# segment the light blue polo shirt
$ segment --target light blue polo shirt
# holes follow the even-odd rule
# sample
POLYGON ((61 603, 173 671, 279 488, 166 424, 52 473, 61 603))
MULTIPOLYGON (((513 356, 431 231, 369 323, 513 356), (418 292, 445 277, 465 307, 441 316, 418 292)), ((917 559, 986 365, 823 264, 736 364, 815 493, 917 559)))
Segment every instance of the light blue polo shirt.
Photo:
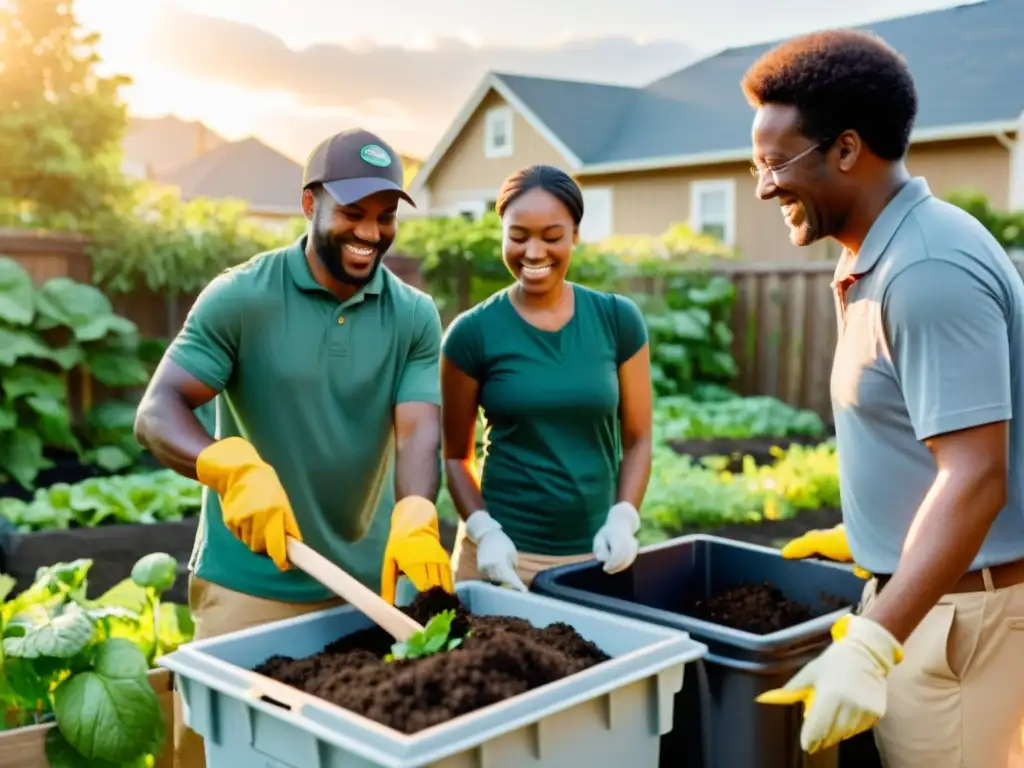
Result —
MULTIPOLYGON (((970 214, 933 196, 924 178, 914 178, 905 185, 877 218, 855 259, 840 259, 834 282, 839 336, 831 377, 831 394, 836 424, 843 516, 851 553, 860 566, 878 575, 895 572, 910 525, 937 474, 934 458, 922 441, 940 434, 1012 418, 1024 410, 1024 281, 1000 245, 970 214), (845 319, 838 286, 848 275, 856 278, 846 291, 845 319)), ((1017 419, 1010 422, 1007 503, 993 525, 971 570, 1024 558, 1024 421, 1017 419)))

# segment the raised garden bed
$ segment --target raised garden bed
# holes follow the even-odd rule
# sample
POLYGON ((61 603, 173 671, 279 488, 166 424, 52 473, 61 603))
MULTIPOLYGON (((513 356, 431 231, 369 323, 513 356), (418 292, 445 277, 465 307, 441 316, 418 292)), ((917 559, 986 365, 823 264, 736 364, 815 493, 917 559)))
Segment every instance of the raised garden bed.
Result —
POLYGON ((19 592, 31 585, 39 568, 55 562, 68 562, 81 558, 89 558, 94 562, 88 576, 92 594, 101 594, 130 576, 132 568, 138 560, 156 549, 169 554, 178 561, 178 576, 172 589, 167 592, 167 600, 187 605, 187 565, 191 555, 198 525, 198 516, 175 522, 144 524, 116 524, 85 528, 73 528, 20 533, 0 516, 0 572, 15 578, 15 592, 19 592))
MULTIPOLYGON (((0 768, 51 768, 51 764, 47 758, 45 745, 47 738, 57 727, 55 722, 6 730, 0 729, 0 768)), ((149 672, 148 679, 159 700, 166 733, 163 749, 153 764, 153 768, 173 768, 173 741, 172 737, 174 718, 172 676, 166 669, 154 669, 149 672)))
POLYGON ((438 588, 417 595, 407 613, 424 626, 434 616, 450 609, 454 615, 445 643, 456 643, 458 649, 426 657, 386 662, 393 640, 380 628, 371 628, 346 637, 327 646, 323 651, 302 659, 274 656, 254 670, 408 735, 556 681, 609 660, 608 654, 560 621, 541 629, 520 618, 470 615, 458 598, 438 588))
POLYGON ((823 442, 828 436, 796 436, 792 437, 765 437, 693 439, 670 439, 666 442, 677 454, 689 456, 697 460, 713 456, 723 456, 727 461, 720 469, 736 472, 742 471, 744 456, 750 455, 757 465, 771 465, 776 459, 773 451, 779 449, 785 450, 795 445, 813 446, 823 442))
MULTIPOLYGON (((207 768, 228 768, 279 761, 297 768, 350 763, 391 768, 461 768, 472 763, 497 768, 555 768, 582 763, 593 768, 656 768, 660 736, 672 727, 673 697, 683 683, 683 666, 707 650, 681 633, 540 597, 477 582, 464 582, 455 587, 461 604, 441 632, 429 624, 426 636, 389 648, 395 659, 386 659, 390 640, 373 630, 368 618, 346 606, 183 646, 159 660, 176 674, 185 704, 185 721, 202 736, 216 730, 217 738, 205 740, 207 768), (414 650, 437 652, 415 658, 414 650)), ((437 607, 433 593, 420 597, 410 611, 421 617, 437 607)))

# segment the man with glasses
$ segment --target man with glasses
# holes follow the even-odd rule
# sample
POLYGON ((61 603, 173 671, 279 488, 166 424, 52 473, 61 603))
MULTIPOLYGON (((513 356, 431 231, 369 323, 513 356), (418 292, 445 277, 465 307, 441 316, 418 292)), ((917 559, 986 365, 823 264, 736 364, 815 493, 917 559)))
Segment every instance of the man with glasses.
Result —
POLYGON ((932 196, 925 180, 910 175, 904 162, 917 109, 916 87, 902 58, 879 39, 855 31, 832 31, 801 37, 765 53, 745 74, 741 87, 755 111, 753 139, 758 198, 778 201, 793 243, 803 247, 829 236, 844 246, 833 282, 839 335, 831 378, 845 525, 795 540, 783 552, 792 558, 818 555, 856 562, 871 573, 858 611, 833 627, 834 643, 781 688, 758 697, 763 704, 804 704, 802 747, 812 753, 871 728, 887 768, 1004 768, 1024 758, 1021 724, 1024 719, 1024 421, 1013 418, 1024 405, 1024 282, 1002 248, 971 215, 932 196))

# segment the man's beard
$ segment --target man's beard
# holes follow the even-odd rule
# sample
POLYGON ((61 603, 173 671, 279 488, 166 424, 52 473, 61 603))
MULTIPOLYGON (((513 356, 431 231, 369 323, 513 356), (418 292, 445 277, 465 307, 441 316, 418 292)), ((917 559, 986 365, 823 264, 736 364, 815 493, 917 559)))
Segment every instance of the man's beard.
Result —
POLYGON ((382 240, 376 244, 367 243, 354 238, 341 239, 329 234, 317 233, 313 234, 314 249, 320 262, 328 272, 340 283, 360 287, 366 285, 375 277, 385 253, 390 244, 382 240), (364 247, 372 247, 377 250, 375 258, 371 268, 365 276, 354 276, 346 270, 343 260, 342 249, 346 242, 364 247))

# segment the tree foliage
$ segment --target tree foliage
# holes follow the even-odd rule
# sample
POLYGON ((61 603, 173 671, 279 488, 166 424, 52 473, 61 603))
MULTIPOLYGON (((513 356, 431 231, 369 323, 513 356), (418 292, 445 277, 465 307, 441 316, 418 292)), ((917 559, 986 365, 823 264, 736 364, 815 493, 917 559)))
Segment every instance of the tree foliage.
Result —
POLYGON ((98 73, 97 34, 81 30, 69 0, 8 0, 0 5, 0 224, 13 225, 23 222, 58 229, 77 229, 97 212, 110 208, 123 192, 125 181, 120 171, 121 143, 128 118, 118 90, 130 81, 125 76, 103 76, 98 73))
POLYGON ((1024 249, 1024 211, 1007 212, 995 210, 982 192, 966 189, 953 192, 947 196, 947 200, 973 215, 999 242, 1006 249, 1024 249))
POLYGON ((117 206, 97 217, 89 251, 95 281, 109 291, 126 292, 142 287, 159 292, 175 295, 199 290, 224 269, 242 263, 258 253, 284 245, 298 237, 307 225, 305 219, 296 216, 281 232, 270 231, 248 218, 245 201, 198 198, 184 203, 173 189, 138 184, 117 206))

